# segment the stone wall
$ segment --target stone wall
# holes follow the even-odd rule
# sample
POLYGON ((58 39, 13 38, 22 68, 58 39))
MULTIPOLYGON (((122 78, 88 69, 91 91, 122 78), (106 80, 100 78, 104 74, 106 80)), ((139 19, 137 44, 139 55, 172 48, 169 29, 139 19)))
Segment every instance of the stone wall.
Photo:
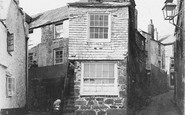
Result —
POLYGON ((81 67, 81 63, 84 61, 75 61, 75 67, 74 72, 75 70, 74 81, 74 87, 73 85, 74 90, 71 90, 72 92, 74 91, 74 93, 72 93, 74 97, 75 103, 74 101, 75 111, 76 115, 111 115, 114 113, 117 115, 126 115, 127 105, 127 83, 126 64, 126 60, 121 60, 123 61, 116 61, 117 65, 118 73, 117 86, 119 93, 117 96, 105 95, 100 96, 98 95, 92 95, 84 96, 80 94, 81 82, 81 72, 82 68, 81 67))
POLYGON ((150 82, 150 94, 151 96, 155 96, 166 92, 169 91, 168 80, 167 76, 167 72, 166 72, 163 70, 162 70, 159 68, 153 65, 151 65, 151 69, 150 82))

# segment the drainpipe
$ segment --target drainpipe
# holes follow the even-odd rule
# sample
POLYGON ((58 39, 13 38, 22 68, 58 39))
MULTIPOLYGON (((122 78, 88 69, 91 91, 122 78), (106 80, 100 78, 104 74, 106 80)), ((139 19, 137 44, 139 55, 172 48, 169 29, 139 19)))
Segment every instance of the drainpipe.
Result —
POLYGON ((26 61, 25 66, 25 78, 26 92, 26 106, 25 104, 26 111, 27 113, 28 107, 28 58, 27 60, 28 56, 28 41, 29 37, 25 37, 26 40, 25 43, 26 41, 25 46, 25 63, 26 61))

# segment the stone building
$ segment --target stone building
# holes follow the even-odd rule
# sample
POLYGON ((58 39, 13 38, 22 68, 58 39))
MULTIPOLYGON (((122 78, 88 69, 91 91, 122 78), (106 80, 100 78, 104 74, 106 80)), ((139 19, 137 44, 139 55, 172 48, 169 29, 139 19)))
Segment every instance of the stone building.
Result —
POLYGON ((27 44, 28 26, 27 22, 29 21, 28 15, 25 14, 19 6, 19 1, 17 0, 1 0, 0 7, 0 36, 1 40, 0 45, 1 46, 0 51, 0 82, 1 80, 0 87, 0 114, 3 115, 22 115, 25 110, 26 102, 26 97, 27 69, 27 44))
MULTIPOLYGON (((64 7, 59 8, 39 14, 33 17, 33 21, 30 25, 30 29, 34 35, 34 30, 41 27, 41 43, 29 50, 30 62, 36 61, 39 67, 35 68, 30 67, 29 74, 31 84, 35 80, 40 84, 44 84, 44 78, 53 78, 47 81, 50 81, 55 78, 64 78, 58 83, 63 85, 63 87, 58 94, 62 97, 49 97, 53 101, 57 98, 61 98, 63 104, 62 109, 62 113, 76 113, 76 115, 80 115, 85 114, 90 115, 113 114, 120 115, 125 114, 130 111, 127 108, 127 101, 134 101, 127 99, 130 97, 126 94, 133 88, 127 88, 127 83, 129 83, 130 87, 134 87, 129 78, 136 78, 135 74, 128 78, 127 69, 132 68, 129 62, 134 60, 137 64, 136 69, 128 72, 137 72, 137 76, 142 77, 145 73, 145 53, 144 48, 145 40, 136 30, 137 25, 135 4, 134 0, 80 0, 79 2, 71 3, 64 7), (46 72, 47 68, 51 69, 57 66, 63 66, 59 68, 64 74, 60 74, 54 75, 46 72), (130 56, 135 56, 139 58, 139 60, 137 60, 130 56), (136 40, 135 36, 139 36, 136 40), (39 76, 35 74, 39 72, 39 76), (137 49, 138 52, 133 51, 137 49)), ((42 85, 46 92, 48 89, 46 85, 42 85)), ((140 90, 144 90, 145 87, 139 86, 140 90)), ((143 94, 135 93, 137 95, 141 95, 143 94)), ((55 89, 52 91, 59 91, 55 89)), ((54 85, 57 82, 53 82, 54 85)), ((130 103, 131 105, 135 103, 130 103)))
POLYGON ((168 79, 168 83, 169 87, 173 89, 174 87, 174 79, 175 81, 174 74, 174 50, 173 52, 174 46, 175 36, 173 35, 166 35, 168 36, 163 36, 159 38, 159 41, 164 44, 165 48, 165 70, 167 73, 168 79))
MULTIPOLYGON (((176 7, 177 13, 180 12, 182 12, 177 15, 177 17, 174 17, 178 20, 176 21, 175 36, 176 38, 174 46, 174 65, 175 73, 174 71, 175 77, 175 85, 174 89, 175 95, 174 97, 177 105, 179 106, 182 113, 183 114, 184 114, 185 108, 184 103, 185 105, 185 98, 184 77, 185 72, 184 69, 185 69, 184 66, 185 65, 184 61, 185 57, 184 55, 185 49, 184 44, 185 46, 184 37, 184 5, 184 0, 177 0, 177 9, 176 7)), ((174 0, 170 1, 173 2, 173 1, 174 0)), ((176 2, 175 0, 174 2, 176 2)))
POLYGON ((165 92, 168 91, 168 83, 167 74, 165 70, 165 45, 158 40, 153 38, 159 38, 156 36, 154 36, 156 32, 155 31, 154 26, 151 19, 151 23, 148 26, 148 32, 141 31, 141 34, 146 38, 145 42, 146 42, 145 48, 147 53, 146 63, 146 67, 147 75, 150 80, 149 81, 149 86, 148 86, 150 90, 149 89, 149 94, 152 96, 160 94, 165 92))

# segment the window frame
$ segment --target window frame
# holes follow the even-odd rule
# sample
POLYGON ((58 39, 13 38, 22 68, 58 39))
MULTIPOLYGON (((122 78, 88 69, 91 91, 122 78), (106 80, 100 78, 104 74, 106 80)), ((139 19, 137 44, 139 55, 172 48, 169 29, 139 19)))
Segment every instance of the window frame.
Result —
POLYGON ((7 97, 11 97, 15 94, 16 90, 16 81, 15 77, 13 77, 10 75, 6 74, 6 91, 7 97), (15 82, 10 82, 8 81, 12 81, 11 80, 15 82), (10 84, 10 88, 9 86, 10 84))
MULTIPOLYGON (((117 63, 115 62, 82 62, 81 65, 81 85, 80 92, 80 96, 86 96, 90 95, 97 96, 119 96, 118 88, 118 84, 117 80, 118 78, 118 74, 117 63), (94 92, 84 92, 83 90, 85 86, 84 85, 84 65, 87 64, 105 64, 103 63, 108 64, 114 64, 114 83, 112 84, 98 84, 99 86, 103 86, 101 85, 111 87, 113 85, 114 92, 115 93, 106 91, 94 92)), ((86 85, 90 86, 94 87, 92 86, 97 86, 97 84, 86 84, 86 85)))
POLYGON ((63 23, 56 23, 58 24, 54 24, 54 39, 60 39, 64 38, 64 27, 63 23), (57 25, 62 25, 62 37, 58 38, 56 38, 56 26, 59 26, 57 25))
POLYGON ((15 50, 15 46, 14 48, 15 44, 15 40, 14 35, 13 33, 9 33, 7 30, 7 52, 9 52, 9 53, 14 51, 15 50), (11 46, 12 48, 13 49, 10 48, 11 46), (13 44, 10 44, 11 43, 13 44))
POLYGON ((103 12, 88 12, 87 16, 88 14, 88 27, 87 31, 88 35, 87 33, 88 42, 111 42, 111 19, 112 15, 111 17, 112 14, 111 13, 103 12), (98 38, 96 39, 90 38, 90 26, 91 28, 90 23, 91 22, 90 17, 92 15, 102 15, 100 14, 107 15, 108 15, 108 38, 106 39, 102 39, 98 38))
POLYGON ((65 63, 64 62, 64 48, 58 48, 53 50, 54 56, 54 60, 53 58, 54 62, 54 65, 61 64, 65 63), (56 63, 56 52, 58 51, 62 51, 62 62, 56 63))
POLYGON ((31 63, 32 65, 33 61, 34 54, 32 53, 28 53, 28 59, 30 65, 31 63), (32 59, 30 59, 31 57, 32 59))

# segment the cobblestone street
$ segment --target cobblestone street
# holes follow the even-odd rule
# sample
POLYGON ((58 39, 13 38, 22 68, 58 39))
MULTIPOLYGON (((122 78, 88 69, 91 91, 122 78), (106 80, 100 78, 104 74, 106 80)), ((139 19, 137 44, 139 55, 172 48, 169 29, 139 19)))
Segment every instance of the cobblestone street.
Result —
POLYGON ((150 103, 148 107, 146 107, 137 114, 138 115, 181 115, 181 114, 178 108, 173 102, 173 92, 175 91, 171 90, 169 92, 156 96, 152 98, 152 102, 150 103))

